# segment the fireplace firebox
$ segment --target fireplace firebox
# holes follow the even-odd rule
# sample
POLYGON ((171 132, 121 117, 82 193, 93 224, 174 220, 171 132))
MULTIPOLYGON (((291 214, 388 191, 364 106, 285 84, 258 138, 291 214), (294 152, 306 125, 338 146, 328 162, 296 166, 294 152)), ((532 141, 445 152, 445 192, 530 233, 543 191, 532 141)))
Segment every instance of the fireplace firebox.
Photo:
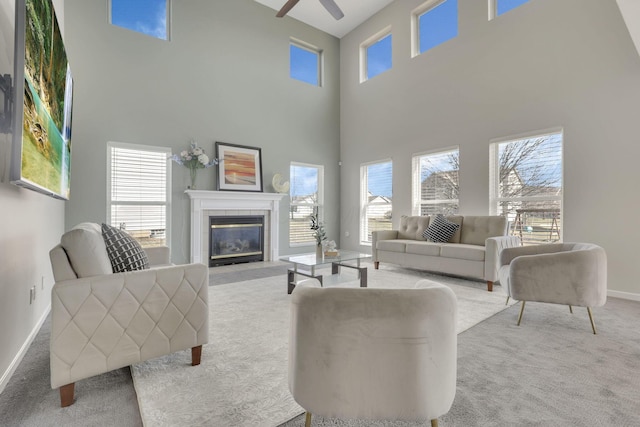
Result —
POLYGON ((209 267, 213 267, 238 263, 264 261, 264 216, 210 216, 209 221, 210 225, 209 248, 209 267))

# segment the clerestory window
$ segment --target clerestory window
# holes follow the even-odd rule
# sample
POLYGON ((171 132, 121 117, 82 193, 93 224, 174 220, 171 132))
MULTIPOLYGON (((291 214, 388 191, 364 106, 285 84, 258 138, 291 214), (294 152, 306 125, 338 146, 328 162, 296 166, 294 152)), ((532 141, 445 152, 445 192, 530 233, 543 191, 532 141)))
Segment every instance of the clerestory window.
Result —
POLYGON ((157 38, 164 40, 169 40, 170 28, 170 0, 109 0, 109 16, 111 24, 157 38))

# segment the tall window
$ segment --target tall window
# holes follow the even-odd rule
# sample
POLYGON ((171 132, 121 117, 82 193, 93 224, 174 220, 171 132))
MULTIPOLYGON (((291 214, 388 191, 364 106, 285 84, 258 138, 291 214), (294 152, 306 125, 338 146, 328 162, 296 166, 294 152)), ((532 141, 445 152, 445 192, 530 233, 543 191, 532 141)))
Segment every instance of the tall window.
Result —
POLYGON ((385 230, 392 230, 392 160, 379 162, 361 165, 361 206, 360 229, 360 244, 371 244, 372 239, 371 235, 372 231, 385 230))
POLYGON ((368 80, 385 71, 392 67, 392 42, 391 27, 388 27, 371 37, 361 44, 360 49, 361 82, 368 80))
POLYGON ((516 8, 529 1, 530 0, 489 0, 489 19, 493 19, 495 17, 503 14, 511 10, 516 8))
POLYGON ((140 242, 143 247, 167 245, 168 222, 170 207, 170 170, 168 166, 168 160, 171 150, 167 148, 109 142, 108 147, 107 181, 109 186, 107 206, 107 222, 111 225, 125 230, 140 242))
POLYGON ((290 199, 291 201, 289 218, 290 226, 289 236, 290 246, 299 246, 316 244, 313 236, 313 232, 310 228, 310 218, 314 213, 322 221, 324 167, 320 165, 315 165, 292 162, 290 168, 290 199))
POLYGON ((458 0, 429 0, 412 12, 412 55, 416 56, 428 50, 453 38, 458 35, 458 0))
POLYGON ((170 7, 170 0, 110 0, 109 3, 110 20, 111 24, 135 31, 157 38, 168 41, 169 37, 170 7))
POLYGON ((563 139, 562 130, 529 137, 506 140, 491 144, 490 149, 491 180, 490 193, 491 214, 506 215, 509 220, 511 234, 520 236, 525 244, 539 243, 560 241, 562 236, 562 199, 563 185, 562 152, 563 139))
POLYGON ((299 41, 292 40, 290 44, 290 77, 313 85, 321 86, 321 51, 315 47, 299 41))
POLYGON ((446 215, 450 215, 458 213, 459 177, 459 150, 458 147, 444 151, 417 155, 413 157, 413 183, 412 187, 413 193, 413 215, 431 215, 440 213, 446 215))

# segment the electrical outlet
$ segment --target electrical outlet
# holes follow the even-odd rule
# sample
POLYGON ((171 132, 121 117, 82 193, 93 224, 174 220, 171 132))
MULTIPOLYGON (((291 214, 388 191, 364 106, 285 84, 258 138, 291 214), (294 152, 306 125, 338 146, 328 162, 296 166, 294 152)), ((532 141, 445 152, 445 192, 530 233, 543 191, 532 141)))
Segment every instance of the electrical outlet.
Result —
POLYGON ((36 297, 36 286, 32 286, 34 287, 30 288, 30 302, 28 303, 32 304, 36 297))

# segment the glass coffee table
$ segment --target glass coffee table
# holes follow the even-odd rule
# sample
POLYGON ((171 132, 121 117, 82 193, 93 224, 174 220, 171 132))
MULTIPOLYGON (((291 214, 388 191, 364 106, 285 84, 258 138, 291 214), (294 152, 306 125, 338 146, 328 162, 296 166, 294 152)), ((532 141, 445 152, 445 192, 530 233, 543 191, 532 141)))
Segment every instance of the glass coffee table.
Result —
POLYGON ((340 250, 338 256, 332 257, 317 257, 315 253, 291 255, 279 258, 282 261, 292 263, 293 267, 288 269, 287 288, 288 295, 292 292, 296 285, 298 279, 298 275, 311 278, 317 278, 322 286, 329 281, 333 284, 340 282, 339 272, 341 267, 349 268, 357 270, 360 287, 367 287, 367 267, 360 267, 361 260, 372 257, 371 255, 354 251, 340 250), (324 266, 331 263, 331 276, 323 278, 322 274, 316 274, 316 267, 324 266))

